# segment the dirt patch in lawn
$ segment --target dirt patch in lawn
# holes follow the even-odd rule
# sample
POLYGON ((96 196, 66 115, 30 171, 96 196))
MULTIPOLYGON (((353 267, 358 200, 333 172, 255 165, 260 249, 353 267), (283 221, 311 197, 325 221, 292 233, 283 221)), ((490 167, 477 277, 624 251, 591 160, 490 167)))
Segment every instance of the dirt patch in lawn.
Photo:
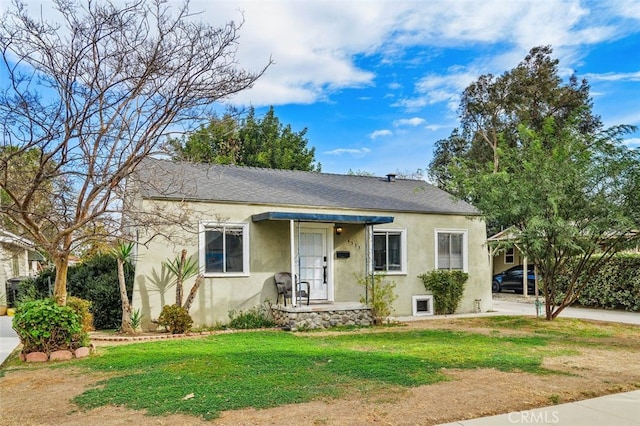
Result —
MULTIPOLYGON (((100 424, 105 425, 140 424, 169 425, 179 424, 192 425, 208 424, 221 425, 274 425, 289 424, 322 425, 384 424, 393 425, 428 425, 503 413, 589 398, 610 393, 634 390, 640 387, 640 341, 636 335, 619 337, 620 341, 606 340, 615 349, 579 348, 579 355, 549 357, 544 360, 544 367, 567 374, 538 375, 522 372, 503 372, 491 369, 461 370, 444 370, 450 380, 432 385, 413 388, 392 388, 386 392, 360 393, 347 398, 333 400, 329 399, 260 410, 248 409, 225 412, 217 419, 211 422, 184 415, 157 417, 146 416, 144 412, 110 406, 82 412, 70 400, 108 376, 104 374, 87 374, 81 369, 55 369, 40 365, 28 365, 9 369, 0 380, 3 395, 0 399, 0 424, 41 425, 57 424, 72 425, 100 424)), ((410 323, 409 328, 444 328, 471 331, 467 323, 450 320, 410 323)), ((483 331, 474 326, 472 331, 483 331)))

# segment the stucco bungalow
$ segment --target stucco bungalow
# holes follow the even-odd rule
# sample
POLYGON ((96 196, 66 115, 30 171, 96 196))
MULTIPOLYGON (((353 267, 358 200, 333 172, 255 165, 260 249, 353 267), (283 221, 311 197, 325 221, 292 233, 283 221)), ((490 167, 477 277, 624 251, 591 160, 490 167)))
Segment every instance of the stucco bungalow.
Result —
MULTIPOLYGON (((471 205, 453 200, 450 195, 421 180, 396 179, 392 174, 384 178, 154 160, 147 160, 139 169, 137 183, 131 185, 134 205, 143 211, 182 212, 185 217, 179 225, 165 227, 147 245, 138 245, 133 303, 148 319, 157 318, 163 305, 174 303, 175 298, 170 279, 162 268, 162 262, 178 255, 183 248, 197 258, 200 271, 205 277, 190 311, 195 323, 203 326, 228 321, 229 311, 245 310, 276 299, 275 272, 291 271, 310 284, 310 304, 294 299, 287 309, 291 312, 323 312, 358 307, 365 289, 356 282, 372 272, 383 273, 396 283, 395 317, 432 314, 432 302, 418 275, 434 269, 462 269, 470 274, 458 312, 486 311, 491 308, 490 265, 486 244, 486 227, 471 205)), ((139 241, 147 240, 157 229, 139 222, 135 226, 139 241)), ((187 283, 184 290, 189 291, 191 284, 187 283)))

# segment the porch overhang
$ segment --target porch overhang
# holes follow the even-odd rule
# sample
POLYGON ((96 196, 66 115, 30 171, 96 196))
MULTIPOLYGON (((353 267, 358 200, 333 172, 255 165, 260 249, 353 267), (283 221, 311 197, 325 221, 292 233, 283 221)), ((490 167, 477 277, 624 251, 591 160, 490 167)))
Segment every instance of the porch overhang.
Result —
POLYGON ((359 224, 372 225, 392 223, 395 220, 393 216, 354 215, 336 214, 306 213, 290 212, 266 212, 252 215, 252 222, 258 222, 268 220, 280 220, 308 222, 340 223, 345 224, 359 224))

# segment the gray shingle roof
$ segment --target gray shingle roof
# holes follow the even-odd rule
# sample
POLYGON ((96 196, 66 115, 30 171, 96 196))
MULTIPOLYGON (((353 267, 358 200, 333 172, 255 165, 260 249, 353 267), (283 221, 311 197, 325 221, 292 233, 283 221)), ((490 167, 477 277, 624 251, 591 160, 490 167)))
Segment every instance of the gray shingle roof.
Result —
POLYGON ((138 168, 137 177, 141 183, 140 191, 143 198, 207 201, 313 207, 358 209, 367 210, 474 215, 478 213, 476 209, 466 202, 454 200, 451 195, 421 180, 398 179, 390 183, 387 178, 322 173, 194 163, 152 159, 147 159, 138 168))

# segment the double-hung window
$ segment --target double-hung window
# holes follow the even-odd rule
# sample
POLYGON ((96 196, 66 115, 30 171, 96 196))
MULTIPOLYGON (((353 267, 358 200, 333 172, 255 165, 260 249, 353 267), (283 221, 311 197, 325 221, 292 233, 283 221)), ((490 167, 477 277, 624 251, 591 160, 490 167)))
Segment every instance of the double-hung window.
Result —
POLYGON ((373 233, 373 265, 375 271, 383 271, 389 273, 406 273, 406 231, 403 229, 375 229, 373 233))
POLYGON ((437 269, 446 270, 461 270, 466 272, 468 268, 467 230, 436 230, 436 265, 437 269))
POLYGON ((200 224, 200 267, 206 276, 234 275, 245 276, 249 274, 249 247, 248 224, 244 223, 210 223, 204 222, 200 224))
POLYGON ((504 263, 507 264, 514 264, 515 256, 513 247, 509 248, 507 248, 505 252, 504 263))

